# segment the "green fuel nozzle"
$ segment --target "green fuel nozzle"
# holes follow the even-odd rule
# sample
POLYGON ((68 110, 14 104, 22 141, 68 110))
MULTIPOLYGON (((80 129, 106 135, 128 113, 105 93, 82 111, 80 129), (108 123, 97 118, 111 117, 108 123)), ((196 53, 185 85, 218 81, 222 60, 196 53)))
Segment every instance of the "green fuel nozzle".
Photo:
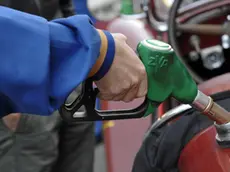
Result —
POLYGON ((146 110, 144 117, 152 113, 158 107, 160 103, 164 102, 168 97, 173 97, 181 103, 191 105, 211 118, 219 123, 225 123, 230 121, 230 116, 227 111, 212 101, 211 97, 207 96, 200 91, 198 89, 197 85, 185 67, 176 55, 172 47, 168 44, 164 42, 156 40, 143 40, 138 44, 137 49, 138 54, 144 65, 146 69, 148 80, 148 94, 147 92, 148 105, 147 112, 146 110))
POLYGON ((137 45, 137 51, 146 69, 148 80, 148 91, 147 96, 149 100, 149 108, 146 114, 150 113, 161 103, 171 96, 178 100, 182 103, 188 104, 193 102, 197 94, 198 90, 196 83, 193 80, 182 63, 179 60, 176 56, 171 46, 163 42, 156 40, 144 40, 137 45))

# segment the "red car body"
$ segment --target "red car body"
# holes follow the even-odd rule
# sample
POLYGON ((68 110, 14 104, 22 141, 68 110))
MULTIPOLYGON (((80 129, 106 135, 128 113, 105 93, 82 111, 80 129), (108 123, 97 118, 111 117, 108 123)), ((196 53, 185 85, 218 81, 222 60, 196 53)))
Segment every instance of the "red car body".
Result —
MULTIPOLYGON (((151 117, 143 119, 114 121, 114 126, 105 130, 105 138, 106 154, 108 162, 108 172, 124 172, 131 171, 133 162, 135 155, 139 148, 143 139, 145 133, 151 124, 152 122, 151 117)), ((208 128, 195 136, 186 146, 181 153, 178 165, 180 172, 230 172, 230 149, 226 149, 220 148, 215 139, 216 133, 214 126, 208 128)), ((159 33, 151 27, 145 18, 140 19, 136 16, 127 17, 121 16, 109 22, 97 22, 96 25, 98 28, 107 29, 112 32, 117 32, 122 33, 128 37, 127 43, 135 50, 138 42, 144 39, 151 38, 157 39, 159 33)), ((230 89, 230 74, 224 75, 205 82, 200 85, 200 89, 207 94, 211 94, 230 89)), ((133 102, 128 104, 122 103, 104 102, 102 107, 105 109, 124 109, 137 107, 141 102, 143 100, 136 100, 133 102)), ((179 38, 179 45, 183 47, 185 54, 189 51, 190 47, 187 43, 188 35, 179 38)), ((209 37, 205 36, 201 38, 207 40, 203 46, 214 44, 218 41, 216 36, 211 39, 206 39, 209 37)), ((158 109, 158 115, 165 113, 164 104, 158 109)), ((167 31, 163 35, 162 40, 166 42, 168 41, 167 36, 167 31)), ((211 23, 217 23, 223 19, 219 18, 208 22, 211 23)), ((151 7, 154 8, 154 1, 152 1, 151 7)))

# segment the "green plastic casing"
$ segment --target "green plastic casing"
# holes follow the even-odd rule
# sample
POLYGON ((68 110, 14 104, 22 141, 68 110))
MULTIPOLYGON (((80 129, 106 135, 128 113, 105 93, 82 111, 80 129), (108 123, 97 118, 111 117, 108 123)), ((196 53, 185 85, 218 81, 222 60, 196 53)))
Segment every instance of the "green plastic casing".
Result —
POLYGON ((197 96, 198 89, 196 84, 188 72, 185 67, 175 54, 175 53, 171 46, 164 42, 152 39, 150 40, 144 40, 139 43, 137 47, 137 51, 146 69, 148 80, 148 91, 147 95, 148 103, 148 108, 144 116, 146 116, 154 112, 159 105, 163 102, 169 97, 173 97, 180 102, 184 104, 191 104, 197 96))

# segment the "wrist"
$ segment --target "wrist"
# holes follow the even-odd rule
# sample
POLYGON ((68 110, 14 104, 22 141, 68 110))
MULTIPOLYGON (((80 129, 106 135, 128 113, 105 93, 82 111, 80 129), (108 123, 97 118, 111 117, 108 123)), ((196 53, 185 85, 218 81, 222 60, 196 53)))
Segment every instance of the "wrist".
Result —
POLYGON ((98 58, 91 71, 89 77, 92 77, 93 80, 99 80, 105 76, 105 75, 109 70, 113 62, 113 61, 115 54, 115 43, 112 35, 107 31, 98 30, 99 36, 100 34, 101 42, 100 53, 98 58))

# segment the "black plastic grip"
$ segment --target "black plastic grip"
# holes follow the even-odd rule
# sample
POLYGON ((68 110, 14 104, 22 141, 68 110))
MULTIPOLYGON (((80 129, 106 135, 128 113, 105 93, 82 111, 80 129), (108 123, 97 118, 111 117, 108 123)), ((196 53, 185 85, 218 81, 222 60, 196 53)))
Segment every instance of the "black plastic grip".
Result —
POLYGON ((82 94, 70 105, 62 105, 59 111, 63 120, 67 122, 88 121, 92 121, 113 120, 129 119, 138 118, 142 118, 145 113, 147 109, 148 105, 148 101, 146 98, 144 101, 141 105, 136 108, 132 109, 116 110, 97 110, 95 107, 96 99, 98 92, 99 92, 97 88, 93 88, 93 83, 90 79, 83 83, 82 84, 82 94), (84 104, 86 111, 85 116, 80 116, 83 114, 81 113, 76 113, 81 106, 83 106, 84 104))

